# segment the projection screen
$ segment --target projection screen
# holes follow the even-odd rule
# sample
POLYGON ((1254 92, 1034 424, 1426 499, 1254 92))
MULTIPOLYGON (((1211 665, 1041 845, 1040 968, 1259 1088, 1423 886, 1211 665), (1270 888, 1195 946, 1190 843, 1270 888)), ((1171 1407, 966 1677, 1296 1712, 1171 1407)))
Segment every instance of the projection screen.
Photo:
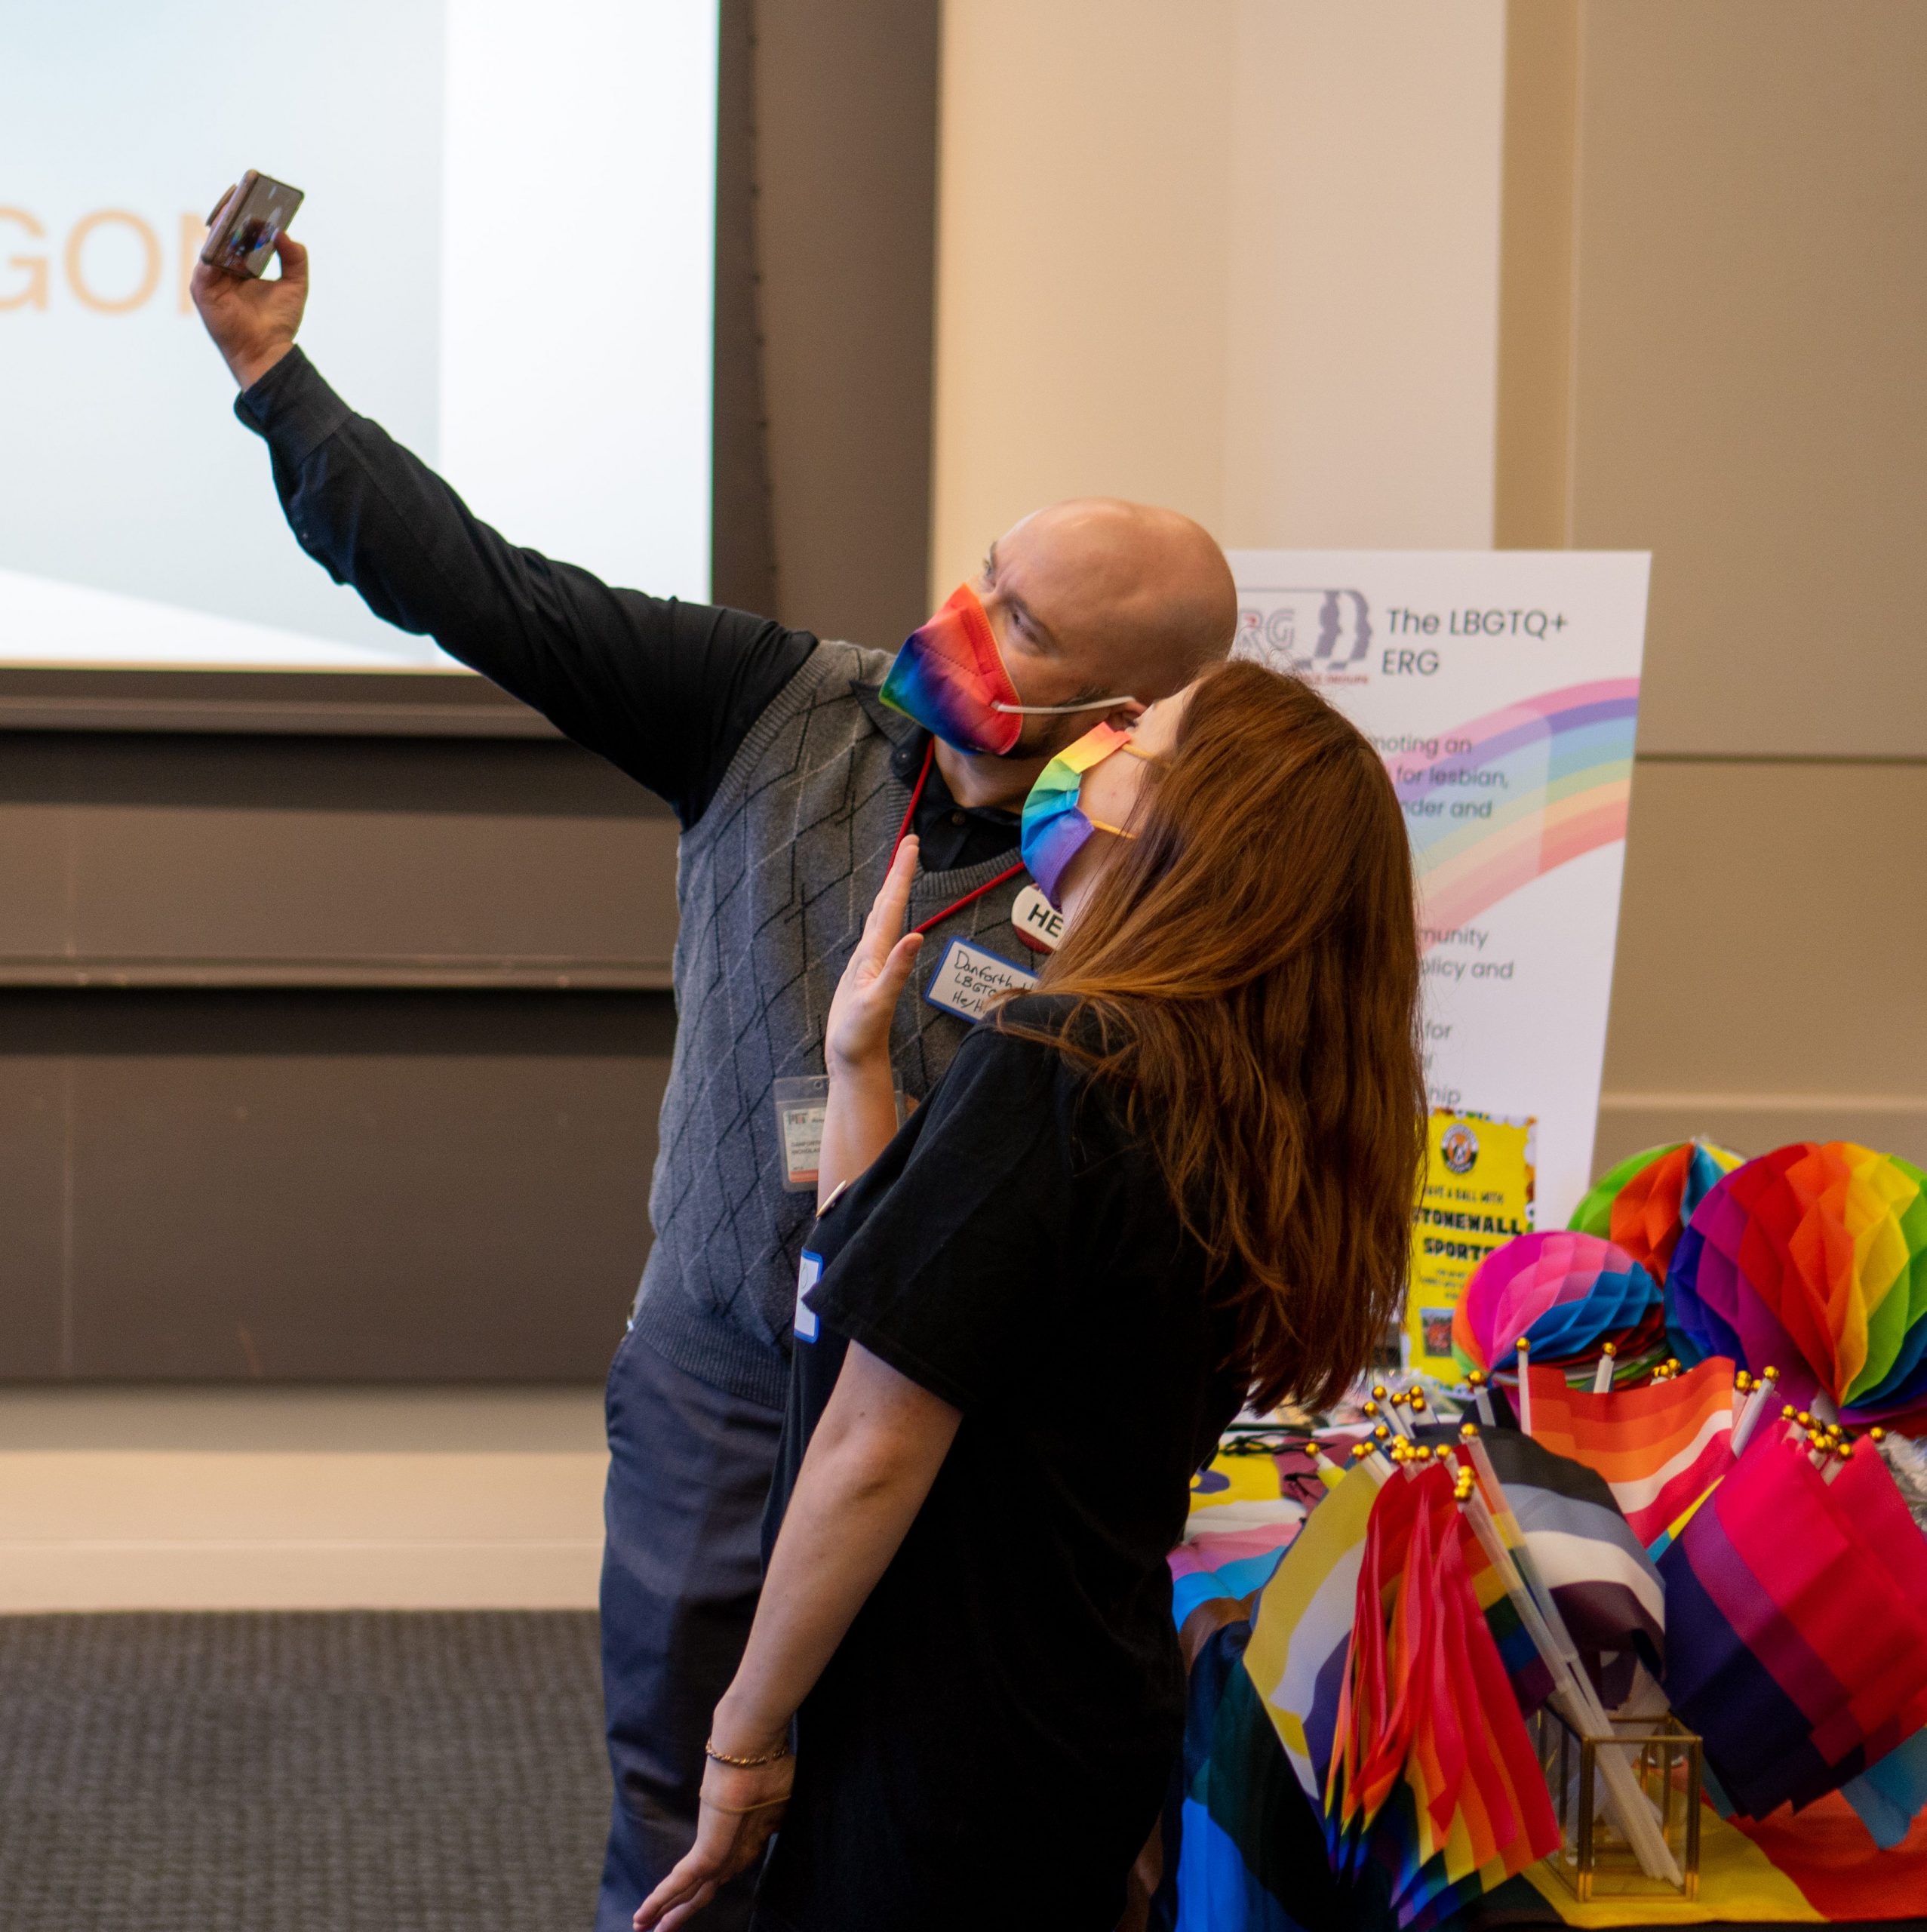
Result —
POLYGON ((312 250, 313 286, 301 346, 344 398, 444 474, 476 512, 514 540, 659 594, 708 594, 718 0, 319 0, 297 8, 218 0, 0 0, 0 666, 453 672, 433 644, 383 626, 300 551, 281 514, 265 445, 232 418, 232 383, 187 300, 187 279, 214 198, 250 166, 306 192, 292 232, 312 250))

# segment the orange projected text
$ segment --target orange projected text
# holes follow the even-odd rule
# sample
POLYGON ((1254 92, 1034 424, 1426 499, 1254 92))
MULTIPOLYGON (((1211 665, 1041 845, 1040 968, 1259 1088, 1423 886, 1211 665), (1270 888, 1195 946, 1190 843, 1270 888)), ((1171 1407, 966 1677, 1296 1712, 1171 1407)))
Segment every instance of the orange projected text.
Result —
MULTIPOLYGON (((168 251, 161 236, 168 224, 152 223, 137 212, 123 208, 99 208, 80 215, 63 236, 51 234, 48 223, 26 208, 0 204, 0 312, 46 310, 63 299, 93 314, 125 315, 147 308, 162 289, 168 251)), ((174 312, 184 315, 190 312, 189 281, 207 229, 201 216, 183 213, 172 225, 177 259, 173 283, 174 312)))

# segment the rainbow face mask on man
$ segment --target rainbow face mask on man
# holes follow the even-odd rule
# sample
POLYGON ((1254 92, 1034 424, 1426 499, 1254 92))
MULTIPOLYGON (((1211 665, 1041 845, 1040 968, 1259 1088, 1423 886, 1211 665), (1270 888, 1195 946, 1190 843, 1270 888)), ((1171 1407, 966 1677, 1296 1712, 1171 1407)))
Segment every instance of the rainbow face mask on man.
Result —
POLYGON ((1037 779, 1022 810, 1020 855, 1040 891, 1054 908, 1062 911, 1060 887, 1065 869, 1095 830, 1127 838, 1136 835, 1124 829, 1089 817, 1080 803, 1083 775, 1120 749, 1151 764, 1158 761, 1136 746, 1131 733, 1106 723, 1099 724, 1056 755, 1037 779))
POLYGON ((907 715, 959 750, 974 753, 1007 755, 1017 746, 1025 715, 1069 715, 1131 701, 1126 696, 1115 696, 1062 706, 1028 706, 1021 703, 1003 660, 988 616, 973 589, 960 586, 935 615, 910 635, 895 659, 881 689, 883 701, 907 715))

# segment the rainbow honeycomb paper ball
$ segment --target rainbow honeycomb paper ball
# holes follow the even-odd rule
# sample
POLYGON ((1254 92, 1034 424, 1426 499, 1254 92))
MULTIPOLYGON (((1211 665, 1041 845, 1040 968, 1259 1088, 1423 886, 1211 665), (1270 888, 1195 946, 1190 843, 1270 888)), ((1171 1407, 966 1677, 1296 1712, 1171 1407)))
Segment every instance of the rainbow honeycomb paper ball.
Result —
POLYGON ((1677 1241, 1701 1201, 1723 1175, 1742 1165, 1744 1157, 1705 1140, 1698 1139, 1646 1149, 1620 1162, 1604 1175, 1581 1201, 1568 1223, 1571 1229, 1611 1239, 1663 1284, 1677 1241))
POLYGON ((1636 1348, 1656 1330, 1661 1291, 1648 1269, 1623 1249, 1597 1235, 1570 1230, 1547 1230, 1517 1237, 1486 1255, 1471 1274, 1454 1316, 1454 1352, 1466 1367, 1486 1371, 1514 1360, 1517 1340, 1524 1336, 1534 1361, 1556 1364, 1597 1357, 1606 1342, 1636 1348))
POLYGON ((1667 1285, 1668 1332, 1681 1355, 1728 1354, 1756 1372, 1769 1364, 1779 1368, 1787 1398, 1803 1404, 1822 1394, 1849 1419, 1866 1422, 1902 1417, 1927 1404, 1927 1176, 1910 1162, 1849 1142, 1792 1143, 1743 1164, 1720 1179, 1698 1206, 1674 1252, 1667 1285))

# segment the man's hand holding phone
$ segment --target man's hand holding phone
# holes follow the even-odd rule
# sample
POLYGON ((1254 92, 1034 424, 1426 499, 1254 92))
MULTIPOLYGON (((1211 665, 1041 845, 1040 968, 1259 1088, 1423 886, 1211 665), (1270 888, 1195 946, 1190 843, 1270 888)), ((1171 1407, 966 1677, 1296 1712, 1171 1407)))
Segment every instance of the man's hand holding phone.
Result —
MULTIPOLYGON (((264 279, 246 269, 213 264, 204 257, 197 263, 190 281, 190 294, 204 325, 241 388, 248 388, 284 357, 293 346, 304 311, 309 285, 307 251, 282 231, 272 243, 281 270, 278 279, 264 279)), ((219 234, 237 196, 246 192, 245 183, 223 193, 209 218, 209 228, 219 234)))

